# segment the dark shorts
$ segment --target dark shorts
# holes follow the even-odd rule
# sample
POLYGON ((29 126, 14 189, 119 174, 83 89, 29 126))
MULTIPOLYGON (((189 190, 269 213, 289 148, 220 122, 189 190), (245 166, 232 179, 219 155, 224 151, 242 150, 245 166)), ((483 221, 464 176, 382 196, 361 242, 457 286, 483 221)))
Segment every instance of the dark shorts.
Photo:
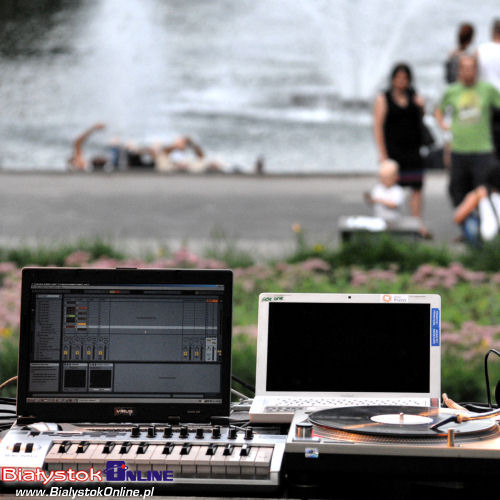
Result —
POLYGON ((423 170, 408 171, 400 170, 398 184, 403 187, 409 187, 414 190, 418 191, 422 189, 423 183, 423 177, 424 175, 423 170))
POLYGON ((414 190, 421 190, 423 185, 424 172, 422 159, 418 151, 389 151, 389 157, 397 162, 399 166, 399 177, 398 184, 403 187, 409 187, 414 190))
POLYGON ((499 168, 496 158, 492 153, 451 153, 451 167, 449 189, 449 193, 454 207, 459 205, 468 193, 480 185, 484 185, 487 176, 492 168, 499 168))

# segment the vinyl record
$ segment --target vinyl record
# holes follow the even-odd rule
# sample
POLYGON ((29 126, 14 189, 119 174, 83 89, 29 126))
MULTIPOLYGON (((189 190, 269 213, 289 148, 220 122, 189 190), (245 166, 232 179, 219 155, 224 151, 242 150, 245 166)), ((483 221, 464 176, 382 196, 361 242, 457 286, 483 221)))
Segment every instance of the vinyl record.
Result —
POLYGON ((362 407, 346 407, 323 410, 312 413, 309 417, 310 422, 318 426, 345 432, 368 435, 403 437, 440 437, 447 434, 448 429, 454 429, 456 435, 461 435, 479 433, 488 431, 497 427, 496 423, 493 419, 470 421, 461 423, 449 422, 435 430, 429 428, 434 424, 444 420, 455 412, 451 410, 442 410, 428 407, 372 406, 364 406, 362 407))

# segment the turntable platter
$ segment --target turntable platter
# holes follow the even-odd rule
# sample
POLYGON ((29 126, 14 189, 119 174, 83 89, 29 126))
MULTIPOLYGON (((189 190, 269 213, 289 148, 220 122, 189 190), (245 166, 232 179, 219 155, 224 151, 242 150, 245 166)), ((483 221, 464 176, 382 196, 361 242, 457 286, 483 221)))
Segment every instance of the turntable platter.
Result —
POLYGON ((431 426, 448 418, 454 411, 427 407, 373 406, 364 406, 360 407, 346 407, 323 410, 312 413, 309 417, 310 422, 323 428, 364 435, 403 437, 441 437, 447 434, 449 429, 453 429, 456 435, 466 435, 486 432, 496 428, 498 424, 492 419, 469 421, 461 423, 449 422, 441 426, 436 430, 431 430, 431 426))

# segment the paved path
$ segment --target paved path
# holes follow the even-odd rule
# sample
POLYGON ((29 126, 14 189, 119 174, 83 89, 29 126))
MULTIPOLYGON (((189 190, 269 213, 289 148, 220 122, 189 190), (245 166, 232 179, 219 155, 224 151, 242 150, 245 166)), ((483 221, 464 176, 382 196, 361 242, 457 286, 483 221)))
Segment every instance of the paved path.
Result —
MULTIPOLYGON (((174 249, 185 241, 193 250, 208 245, 214 232, 222 233, 241 247, 263 253, 277 255, 294 247, 294 237, 291 227, 294 222, 301 223, 309 243, 338 241, 337 220, 340 215, 369 214, 371 209, 362 201, 362 193, 374 184, 373 176, 341 177, 166 176, 151 174, 58 174, 4 173, 0 173, 0 245, 13 245, 36 242, 51 243, 100 236, 139 251, 165 244, 174 249)), ((428 175, 424 193, 425 205, 424 217, 437 242, 450 242, 459 232, 452 222, 452 212, 446 192, 447 177, 441 172, 428 175)))

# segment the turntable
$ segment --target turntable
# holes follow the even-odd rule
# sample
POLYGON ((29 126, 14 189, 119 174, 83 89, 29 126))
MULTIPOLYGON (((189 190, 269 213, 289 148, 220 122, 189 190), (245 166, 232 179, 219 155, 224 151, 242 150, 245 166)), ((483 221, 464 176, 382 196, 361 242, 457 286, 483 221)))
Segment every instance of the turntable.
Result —
POLYGON ((304 412, 296 412, 287 439, 284 467, 289 477, 302 486, 342 486, 371 488, 373 484, 390 481, 419 482, 437 482, 441 485, 452 484, 456 487, 484 489, 485 485, 493 486, 492 479, 497 477, 500 464, 500 433, 497 421, 498 415, 491 417, 481 416, 476 420, 477 414, 442 408, 378 406, 336 408, 318 411, 311 414, 304 412))

